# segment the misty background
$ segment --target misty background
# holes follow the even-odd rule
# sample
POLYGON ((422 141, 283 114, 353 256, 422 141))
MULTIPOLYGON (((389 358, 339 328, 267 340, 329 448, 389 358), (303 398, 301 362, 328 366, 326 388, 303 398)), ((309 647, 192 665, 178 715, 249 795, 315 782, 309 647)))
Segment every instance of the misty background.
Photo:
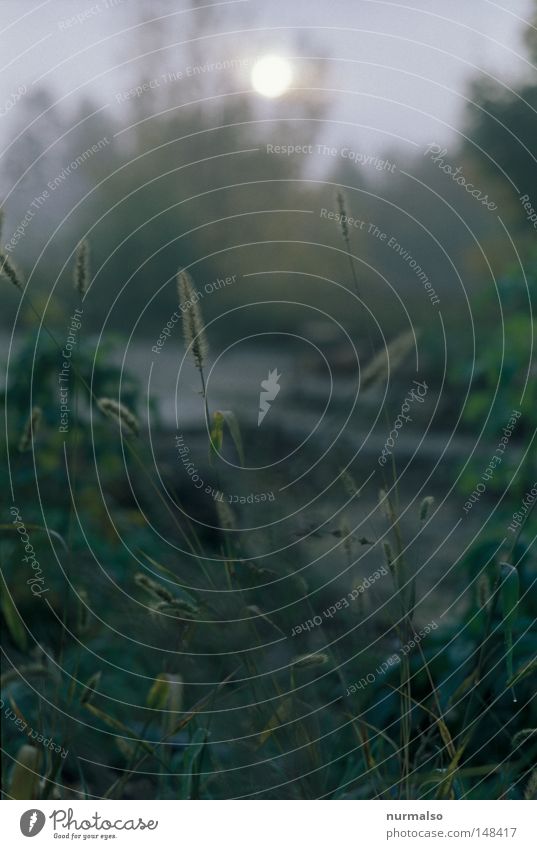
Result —
MULTIPOLYGON (((54 657, 34 693, 13 675, 8 682, 23 713, 71 750, 61 773, 67 799, 125 789, 127 798, 176 798, 191 741, 215 735, 195 767, 204 786, 184 790, 184 798, 274 794, 283 782, 290 798, 372 798, 380 792, 368 758, 358 759, 350 710, 391 735, 372 744, 388 799, 407 766, 392 762, 404 716, 414 722, 416 781, 403 798, 419 797, 443 775, 456 781, 440 723, 424 704, 435 707, 427 675, 413 674, 413 705, 402 705, 382 675, 360 705, 344 691, 401 645, 396 598, 407 576, 413 587, 401 610, 413 628, 438 620, 438 633, 424 643, 454 741, 479 725, 474 748, 459 762, 462 796, 487 779, 486 797, 504 798, 524 776, 533 751, 514 761, 514 731, 536 728, 529 706, 513 711, 503 670, 504 635, 494 622, 495 558, 519 564, 521 589, 515 646, 516 667, 535 658, 534 559, 529 520, 504 555, 507 531, 536 481, 537 378, 534 351, 537 280, 537 0, 332 0, 230 0, 212 3, 165 0, 0 0, 0 187, 3 308, 0 317, 6 472, 3 488, 22 511, 50 590, 45 608, 21 579, 20 545, 5 533, 0 552, 14 604, 1 606, 8 633, 8 666, 34 668, 43 644, 54 657), (153 700, 161 672, 177 677, 188 710, 206 695, 216 715, 191 738, 187 728, 175 736, 165 777, 153 758, 146 776, 124 768, 138 761, 137 740, 159 739, 153 700), (334 603, 383 564, 385 576, 352 608, 291 639, 293 628, 334 603), (251 75, 270 54, 284 59, 293 77, 277 98, 265 97, 251 75), (294 657, 334 651, 334 672, 307 668, 295 698, 294 657), (86 722, 94 701, 114 734, 122 721, 135 748, 122 746, 86 722), (187 268, 199 307, 180 321, 177 273, 187 268), (480 695, 473 712, 452 706, 473 676, 480 695), (208 344, 197 357, 187 350, 194 330, 201 325, 208 344), (488 618, 495 655, 481 679, 477 663, 489 658, 488 618), (167 617, 168 586, 182 618, 167 617), (86 684, 83 698, 71 681, 79 677, 86 684)), ((9 758, 18 752, 21 734, 11 723, 9 758)))
MULTIPOLYGON (((534 111, 522 107, 519 92, 535 96, 526 20, 535 8, 531 2, 465 4, 370 2, 324 4, 240 2, 182 5, 112 0, 97 2, 2 2, 2 190, 5 219, 2 244, 6 245, 23 221, 24 235, 16 238, 11 254, 24 271, 36 296, 53 288, 69 297, 70 277, 66 266, 79 239, 87 235, 93 244, 93 281, 85 318, 140 333, 156 333, 175 303, 174 276, 178 266, 187 266, 201 283, 236 273, 242 282, 205 304, 210 317, 242 302, 245 295, 262 300, 289 291, 289 280, 243 277, 274 266, 267 254, 277 242, 280 268, 293 271, 293 293, 319 306, 329 295, 307 277, 341 246, 340 227, 320 218, 320 209, 336 210, 336 188, 344 186, 350 213, 367 225, 352 232, 353 247, 361 262, 363 297, 373 310, 383 309, 381 324, 390 332, 407 319, 394 291, 401 294, 414 320, 427 325, 432 319, 429 300, 405 257, 387 248, 366 229, 372 224, 391 237, 421 266, 441 300, 443 317, 468 312, 468 302, 516 258, 503 225, 424 156, 428 143, 447 149, 444 158, 500 205, 502 219, 523 244, 528 238, 524 212, 503 169, 505 162, 531 171, 515 183, 521 194, 533 186, 535 164, 519 139, 502 127, 501 115, 519 108, 531 139, 534 111), (277 52, 290 60, 294 75, 291 91, 270 102, 251 89, 250 74, 257 57, 277 52), (335 155, 269 155, 265 145, 329 145, 335 155), (102 145, 78 167, 67 166, 95 144, 102 145), (340 154, 347 148, 363 159, 355 163, 340 154), (146 90, 134 96, 128 91, 146 82, 146 90), (387 163, 384 169, 371 164, 374 156, 387 163), (48 191, 39 208, 31 203, 48 191)), ((347 301, 331 289, 331 309, 341 318, 350 316, 347 301)), ((348 266, 343 254, 337 258, 337 279, 347 286, 348 266)), ((14 315, 6 310, 3 321, 9 326, 14 315)), ((226 337, 225 321, 215 331, 226 337)))

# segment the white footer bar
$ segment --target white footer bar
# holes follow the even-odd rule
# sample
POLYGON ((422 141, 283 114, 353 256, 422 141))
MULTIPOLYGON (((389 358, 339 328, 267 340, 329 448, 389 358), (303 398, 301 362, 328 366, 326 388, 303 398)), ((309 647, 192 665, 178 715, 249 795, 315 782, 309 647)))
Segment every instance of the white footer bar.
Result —
POLYGON ((34 808, 30 802, 5 801, 0 808, 1 832, 4 846, 28 846, 28 838, 36 837, 35 847, 65 845, 69 842, 87 845, 196 846, 229 845, 237 849, 274 849, 279 846, 327 849, 331 847, 408 847, 412 849, 435 847, 499 847, 527 849, 537 846, 536 803, 512 801, 411 802, 307 801, 96 801, 38 801, 34 808))

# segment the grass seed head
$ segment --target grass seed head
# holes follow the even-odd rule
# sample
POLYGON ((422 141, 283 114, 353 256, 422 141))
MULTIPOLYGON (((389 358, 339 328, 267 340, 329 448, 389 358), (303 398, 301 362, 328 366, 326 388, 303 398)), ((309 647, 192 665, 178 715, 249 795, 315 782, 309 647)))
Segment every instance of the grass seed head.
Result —
POLYGON ((171 695, 176 704, 176 710, 181 710, 183 680, 180 676, 167 673, 161 673, 155 679, 147 695, 146 704, 148 708, 155 710, 162 710, 168 708, 171 695))
POLYGON ((92 675, 85 684, 80 698, 81 704, 86 704, 92 701, 95 692, 99 685, 102 675, 102 671, 98 671, 92 675))
POLYGON ((477 586, 477 600, 479 608, 486 608, 488 604, 490 597, 489 587, 489 583, 486 575, 481 575, 478 581, 477 586))
POLYGON ((424 522, 432 509, 434 505, 434 496, 426 496, 422 501, 420 507, 420 521, 424 522))
POLYGON ((234 529, 236 526, 236 521, 234 513, 229 506, 227 501, 216 498, 215 504, 217 515, 220 527, 224 530, 234 529))
POLYGON ((42 412, 41 408, 36 406, 32 410, 21 435, 18 448, 19 452, 23 453, 29 450, 35 439, 42 416, 42 412))
POLYGON ((165 615, 183 620, 193 620, 199 609, 195 606, 181 599, 173 598, 170 600, 159 601, 153 604, 151 608, 153 613, 165 615))
POLYGON ((342 191, 337 191, 337 202, 340 215, 340 225, 342 236, 345 242, 348 243, 349 239, 349 231, 347 222, 348 218, 345 201, 345 197, 342 191))
POLYGON ((385 541, 382 543, 386 564, 392 572, 395 568, 395 562, 393 552, 389 541, 385 541))
POLYGON ((185 345, 190 348, 197 368, 202 370, 209 349, 200 308, 198 303, 199 297, 194 288, 191 278, 187 271, 183 270, 178 273, 178 293, 182 318, 182 323, 185 345))
POLYGON ((344 490, 350 499, 360 495, 360 490, 354 479, 348 470, 342 470, 340 473, 340 479, 344 490))
POLYGON ((524 742, 528 742, 532 740, 537 738, 537 728, 531 728, 527 729, 523 729, 518 732, 513 736, 512 741, 512 747, 516 748, 524 742))
POLYGON ((124 405, 110 398, 100 398, 97 403, 99 408, 104 415, 115 420, 131 435, 138 436, 139 432, 139 422, 136 416, 124 405))
POLYGON ((8 256, 4 251, 0 251, 0 275, 2 275, 8 280, 17 288, 22 291, 23 287, 22 279, 16 267, 8 256))
POLYGON ((136 584, 150 594, 158 599, 167 603, 173 602, 174 598, 173 594, 165 587, 152 579, 144 573, 137 573, 134 578, 136 584))
POLYGON ((364 368, 361 374, 361 387, 364 389, 377 385, 382 384, 388 376, 400 366, 415 347, 416 340, 420 334, 416 331, 411 330, 403 332, 395 337, 385 348, 380 350, 364 368))
POLYGON ((379 490, 378 498, 379 502, 379 506, 382 512, 386 518, 389 522, 393 522, 394 517, 389 496, 386 490, 383 488, 379 490))
POLYGON ((82 240, 79 244, 76 251, 74 273, 74 286, 76 291, 83 297, 87 290, 90 276, 89 265, 89 258, 90 252, 88 240, 82 240))
POLYGON ((309 653, 298 657, 293 660, 291 665, 296 669, 324 665, 329 661, 328 655, 324 653, 309 653))

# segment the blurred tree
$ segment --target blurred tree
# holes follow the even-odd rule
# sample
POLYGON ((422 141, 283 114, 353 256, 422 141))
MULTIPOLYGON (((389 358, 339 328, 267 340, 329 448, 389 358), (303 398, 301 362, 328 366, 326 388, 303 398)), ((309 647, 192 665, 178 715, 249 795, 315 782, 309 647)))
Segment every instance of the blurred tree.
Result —
MULTIPOLYGON (((494 190, 500 199, 502 217, 514 230, 523 251, 530 248, 535 236, 535 230, 527 218, 527 213, 520 198, 524 198, 537 209, 537 160, 534 143, 537 132, 537 76, 534 64, 530 64, 527 79, 511 86, 496 81, 487 75, 475 80, 470 91, 471 104, 466 112, 466 125, 468 140, 464 147, 464 152, 482 178, 494 185, 494 190)), ((537 63, 537 2, 535 7, 530 23, 525 32, 525 41, 529 49, 530 63, 537 63)))
MULTIPOLYGON (((197 10, 195 31, 187 31, 186 15, 171 20, 156 14, 158 7, 152 7, 152 19, 133 29, 130 41, 122 47, 129 76, 116 78, 130 80, 103 104, 87 98, 79 102, 74 114, 56 104, 50 92, 40 91, 27 97, 20 110, 21 142, 12 147, 6 162, 11 181, 21 179, 6 205, 8 220, 3 238, 7 242, 38 195, 48 194, 13 253, 27 272, 44 248, 36 273, 38 278, 45 278, 48 290, 80 238, 88 234, 92 245, 92 268, 97 277, 87 302, 87 318, 93 312, 101 318, 118 298, 109 323, 124 330, 140 315, 145 330, 155 331, 176 307, 175 275, 179 266, 191 266, 193 277, 201 282, 266 267, 270 242, 294 239, 300 244, 278 247, 278 263, 291 268, 303 264, 308 227, 307 216, 295 210, 310 209, 312 190, 300 179, 301 157, 267 154, 266 144, 313 144, 327 105, 317 88, 324 64, 305 65, 310 91, 290 92, 276 104, 259 104, 259 97, 250 91, 249 75, 256 48, 232 33, 229 38, 211 38, 221 30, 221 13, 213 9, 197 10)), ((254 294, 260 298, 274 287, 274 281, 254 287, 254 294)), ((230 291, 229 304, 245 298, 230 291)), ((310 53, 302 43, 297 52, 310 53)), ((70 270, 62 272, 70 285, 70 270)))

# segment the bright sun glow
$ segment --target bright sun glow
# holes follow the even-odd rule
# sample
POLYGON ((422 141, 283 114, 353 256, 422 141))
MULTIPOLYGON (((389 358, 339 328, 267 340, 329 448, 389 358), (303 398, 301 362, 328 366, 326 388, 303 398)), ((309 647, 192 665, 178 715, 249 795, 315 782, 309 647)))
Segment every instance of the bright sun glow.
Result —
POLYGON ((274 55, 268 55, 258 60, 252 69, 251 80, 253 88, 260 94, 268 98, 275 98, 281 96, 290 86, 292 79, 292 69, 291 65, 285 58, 274 55))

